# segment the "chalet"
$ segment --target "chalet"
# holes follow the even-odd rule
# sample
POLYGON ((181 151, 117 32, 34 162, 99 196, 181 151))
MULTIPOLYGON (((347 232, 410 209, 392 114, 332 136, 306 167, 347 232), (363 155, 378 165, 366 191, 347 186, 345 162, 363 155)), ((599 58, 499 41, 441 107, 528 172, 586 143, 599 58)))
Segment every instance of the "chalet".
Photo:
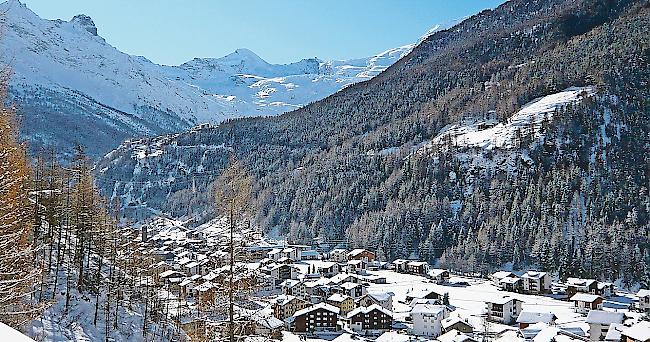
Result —
POLYGON ((524 281, 522 278, 516 277, 506 277, 500 280, 499 286, 502 290, 511 292, 515 292, 519 293, 523 292, 524 285, 524 281))
POLYGON ((624 330, 621 334, 623 338, 621 342, 650 342, 650 322, 646 321, 641 321, 624 330))
POLYGON ((346 317, 347 324, 349 329, 363 335, 370 335, 377 336, 391 329, 393 320, 392 312, 378 305, 372 305, 368 307, 362 307, 352 310, 346 317))
POLYGON ((324 262, 317 266, 316 271, 324 277, 330 278, 338 274, 339 272, 339 267, 337 263, 333 262, 324 262))
POLYGON ((574 302, 574 311, 583 314, 587 314, 591 310, 598 310, 602 309, 603 303, 603 298, 597 295, 581 293, 577 293, 570 298, 570 301, 574 302))
POLYGON ((410 314, 410 318, 413 325, 411 333, 415 335, 435 338, 442 334, 442 321, 449 316, 449 310, 447 306, 441 305, 419 304, 412 308, 410 314))
POLYGON ((538 323, 544 323, 550 325, 554 325, 557 318, 553 313, 549 312, 536 312, 522 311, 518 316, 516 321, 519 325, 519 329, 524 329, 531 325, 538 323))
POLYGON ((432 280, 438 284, 443 284, 449 281, 450 275, 449 271, 444 269, 430 269, 428 273, 428 277, 432 280))
POLYGON ((613 283, 605 282, 598 282, 597 289, 597 294, 600 295, 605 298, 608 298, 615 295, 615 286, 613 283))
POLYGON ((392 312, 393 308, 392 300, 393 302, 394 293, 390 292, 386 292, 382 293, 369 293, 357 299, 356 304, 359 307, 368 307, 372 305, 378 305, 382 307, 387 310, 392 312))
POLYGON ((500 271, 493 273, 490 277, 492 281, 495 286, 499 287, 500 285, 501 280, 510 277, 517 277, 513 272, 505 271, 500 271))
POLYGON ((338 321, 339 309, 328 304, 322 303, 297 311, 290 319, 290 330, 294 332, 303 333, 309 332, 336 331, 340 330, 339 328, 338 321))
POLYGON ((375 253, 365 249, 355 249, 351 251, 346 255, 348 261, 355 260, 361 260, 367 263, 369 262, 373 262, 375 259, 375 253))
POLYGON ((569 298, 578 293, 583 293, 597 295, 598 283, 595 279, 568 278, 566 282, 566 293, 569 298))
POLYGON ((459 317, 449 317, 444 319, 441 324, 444 332, 446 333, 455 330, 462 333, 470 334, 474 332, 474 327, 466 321, 463 320, 459 317))
POLYGON ((406 295, 406 304, 410 303, 415 299, 431 299, 442 300, 443 296, 444 295, 440 293, 433 290, 419 289, 421 290, 408 291, 406 295))
POLYGON ((451 330, 446 332, 440 336, 436 338, 436 341, 443 342, 476 342, 477 340, 471 337, 460 331, 453 329, 451 330))
POLYGON ((429 266, 427 262, 421 261, 411 261, 407 263, 407 269, 408 273, 414 274, 425 275, 427 274, 429 270, 429 266))
POLYGON ((592 310, 588 313, 586 321, 589 325, 589 330, 590 340, 595 341, 603 340, 607 333, 611 324, 615 323, 619 324, 623 323, 624 318, 624 314, 619 312, 614 312, 598 310, 592 310))
POLYGON ((274 315, 277 318, 283 320, 294 315, 294 313, 307 307, 311 304, 294 296, 289 296, 281 295, 272 300, 272 307, 274 315))
POLYGON ((351 260, 347 262, 346 267, 347 271, 351 273, 354 273, 363 274, 367 268, 367 264, 368 263, 363 260, 358 260, 354 259, 356 260, 351 260))
POLYGON ((298 280, 288 279, 281 283, 281 287, 284 295, 291 295, 302 299, 306 298, 306 292, 305 283, 298 280))
POLYGON ((642 311, 646 311, 650 310, 650 290, 646 289, 642 289, 638 291, 637 295, 638 301, 637 305, 638 309, 642 311))
POLYGON ((490 320, 508 325, 510 325, 514 323, 521 312, 522 305, 523 301, 510 297, 505 297, 499 298, 492 300, 486 301, 488 319, 490 320))
POLYGON ((400 259, 398 259, 392 262, 392 264, 395 271, 401 273, 405 273, 409 270, 407 268, 408 260, 400 259))
POLYGON ((335 307, 339 308, 341 315, 345 315, 356 307, 353 299, 349 296, 342 294, 336 293, 326 298, 326 303, 335 307))
POLYGON ((545 272, 529 271, 520 277, 523 279, 523 292, 530 294, 542 294, 550 292, 551 286, 551 279, 549 274, 545 272))
POLYGON ((347 256, 348 252, 344 249, 334 249, 329 252, 329 259, 330 261, 339 262, 346 262, 348 261, 347 256))

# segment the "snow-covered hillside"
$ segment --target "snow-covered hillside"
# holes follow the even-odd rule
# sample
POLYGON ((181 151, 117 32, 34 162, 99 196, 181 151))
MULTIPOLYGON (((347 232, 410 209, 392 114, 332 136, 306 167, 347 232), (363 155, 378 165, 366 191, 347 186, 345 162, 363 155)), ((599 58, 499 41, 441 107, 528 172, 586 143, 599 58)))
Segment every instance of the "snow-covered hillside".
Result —
POLYGON ((527 135, 534 139, 539 138, 543 133, 541 129, 542 123, 547 122, 552 118, 554 112, 571 103, 579 102, 583 97, 592 96, 595 92, 594 87, 572 87, 563 91, 555 93, 533 100, 512 116, 504 123, 498 123, 494 120, 464 122, 460 124, 455 124, 445 127, 427 146, 451 143, 459 147, 476 147, 488 150, 496 148, 514 148, 517 136, 527 135))
POLYGON ((0 5, 0 11, 3 15, 3 33, 0 39, 0 63, 11 66, 13 74, 10 87, 11 101, 21 104, 18 109, 25 123, 23 132, 34 147, 53 145, 66 151, 77 141, 87 146, 92 155, 106 152, 128 137, 151 135, 180 131, 199 123, 215 123, 235 117, 276 115, 321 99, 353 83, 366 80, 378 74, 410 51, 415 44, 394 48, 372 57, 343 61, 324 61, 314 58, 285 65, 269 64, 250 50, 240 49, 222 58, 197 58, 178 66, 164 66, 156 64, 142 57, 125 54, 106 42, 90 17, 79 14, 69 21, 43 19, 17 0, 10 0, 0 5), (78 132, 74 137, 68 136, 70 131, 78 132))

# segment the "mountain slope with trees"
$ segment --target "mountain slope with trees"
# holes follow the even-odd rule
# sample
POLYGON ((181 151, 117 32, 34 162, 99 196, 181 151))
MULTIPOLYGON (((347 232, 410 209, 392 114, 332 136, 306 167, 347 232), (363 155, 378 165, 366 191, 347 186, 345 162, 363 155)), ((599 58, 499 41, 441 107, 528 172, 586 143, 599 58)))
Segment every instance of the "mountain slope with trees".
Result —
POLYGON ((348 240, 351 245, 375 248, 384 259, 417 256, 454 268, 484 272, 496 266, 511 263, 515 267, 532 264, 560 273, 647 283, 650 279, 648 240, 650 204, 648 192, 650 137, 648 101, 650 3, 642 0, 539 0, 533 1, 513 0, 429 37, 405 57, 374 79, 351 86, 321 101, 278 117, 231 120, 216 127, 199 129, 175 135, 127 142, 98 162, 97 177, 106 195, 122 198, 133 215, 146 215, 149 209, 162 210, 175 216, 210 217, 208 184, 226 167, 228 151, 234 150, 256 179, 257 222, 271 234, 284 234, 300 242, 316 238, 348 240), (535 127, 517 129, 513 145, 496 149, 462 146, 452 140, 427 148, 447 127, 464 123, 505 124, 525 105, 540 97, 559 93, 570 87, 589 87, 595 94, 556 108, 553 115, 535 127))

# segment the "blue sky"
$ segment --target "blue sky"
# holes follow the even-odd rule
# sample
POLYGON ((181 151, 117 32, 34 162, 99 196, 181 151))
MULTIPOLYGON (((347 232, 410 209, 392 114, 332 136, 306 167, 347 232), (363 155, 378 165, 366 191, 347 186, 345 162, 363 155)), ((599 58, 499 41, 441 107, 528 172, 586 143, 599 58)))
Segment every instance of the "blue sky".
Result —
POLYGON ((494 8, 504 0, 261 0, 175 0, 20 0, 43 18, 68 20, 76 14, 84 13, 92 17, 101 36, 119 49, 130 54, 142 55, 158 63, 176 65, 196 57, 220 57, 240 48, 249 48, 271 63, 285 63, 311 57, 326 59, 345 59, 369 56, 387 49, 414 42, 432 26, 468 16, 486 8, 494 8))

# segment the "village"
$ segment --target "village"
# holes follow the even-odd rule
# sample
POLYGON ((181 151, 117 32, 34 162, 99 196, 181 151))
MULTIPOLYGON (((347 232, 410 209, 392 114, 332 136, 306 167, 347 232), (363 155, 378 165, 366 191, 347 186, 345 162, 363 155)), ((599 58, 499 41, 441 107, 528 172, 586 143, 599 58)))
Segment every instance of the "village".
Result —
POLYGON ((416 260, 378 260, 373 250, 334 248, 325 251, 320 243, 313 246, 269 241, 251 229, 241 229, 233 237, 234 254, 230 254, 228 235, 222 225, 211 223, 194 230, 155 221, 142 226, 139 231, 125 231, 123 244, 132 244, 138 258, 147 261, 140 285, 153 290, 159 299, 165 315, 176 321, 191 336, 209 336, 211 331, 223 330, 227 321, 228 298, 230 287, 236 300, 235 309, 239 336, 262 336, 268 339, 291 341, 347 341, 351 340, 460 342, 467 341, 603 341, 650 342, 650 323, 647 319, 650 308, 650 289, 641 289, 636 294, 620 290, 613 284, 590 279, 570 278, 560 283, 548 273, 532 270, 518 272, 498 271, 486 277, 455 274, 449 270, 432 268, 427 262, 416 260), (230 278, 230 257, 234 259, 232 284, 230 278))

